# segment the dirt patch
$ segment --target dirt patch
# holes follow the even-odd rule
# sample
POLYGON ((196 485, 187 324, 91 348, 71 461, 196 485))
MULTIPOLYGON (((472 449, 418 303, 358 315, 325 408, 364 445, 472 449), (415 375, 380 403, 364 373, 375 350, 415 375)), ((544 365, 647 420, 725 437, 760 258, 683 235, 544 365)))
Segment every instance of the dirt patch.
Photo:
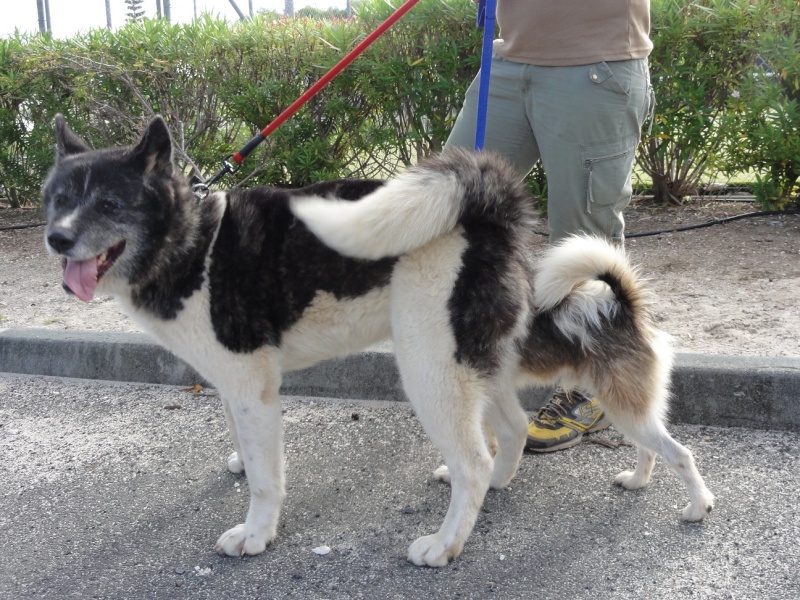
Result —
MULTIPOLYGON (((782 215, 746 219, 690 231, 627 239, 626 247, 634 262, 640 265, 657 297, 656 314, 662 328, 676 337, 677 350, 702 353, 775 356, 800 356, 800 215, 782 215)), ((43 227, 0 231, 0 327, 111 331, 139 331, 139 327, 124 315, 109 297, 99 297, 86 305, 61 290, 61 268, 59 259, 46 255, 43 245, 43 227)), ((695 201, 680 208, 655 207, 645 200, 635 200, 626 214, 628 234, 676 228, 754 211, 753 205, 745 202, 695 201)), ((0 209, 0 227, 41 221, 37 210, 0 209)), ((543 236, 538 242, 543 249, 548 242, 543 236)))

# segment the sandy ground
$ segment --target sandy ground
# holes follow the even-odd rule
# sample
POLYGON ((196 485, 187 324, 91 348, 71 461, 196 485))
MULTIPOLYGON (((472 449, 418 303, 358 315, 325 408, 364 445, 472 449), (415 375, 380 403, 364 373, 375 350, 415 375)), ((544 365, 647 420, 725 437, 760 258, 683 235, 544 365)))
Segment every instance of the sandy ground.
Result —
MULTIPOLYGON (((800 215, 780 215, 745 219, 695 230, 629 239, 626 244, 629 254, 648 279, 657 296, 656 313, 661 327, 675 337, 677 350, 702 353, 775 356, 800 356, 800 215)), ((36 210, 15 210, 0 207, 0 328, 38 328, 105 331, 138 331, 139 327, 123 314, 110 297, 99 297, 86 305, 61 290, 61 262, 44 252, 42 227, 8 230, 1 228, 41 220, 36 210)), ((700 200, 679 208, 654 207, 645 200, 634 201, 626 214, 628 235, 702 223, 755 210, 751 203, 700 200)), ((540 244, 544 249, 547 238, 541 237, 540 244)))

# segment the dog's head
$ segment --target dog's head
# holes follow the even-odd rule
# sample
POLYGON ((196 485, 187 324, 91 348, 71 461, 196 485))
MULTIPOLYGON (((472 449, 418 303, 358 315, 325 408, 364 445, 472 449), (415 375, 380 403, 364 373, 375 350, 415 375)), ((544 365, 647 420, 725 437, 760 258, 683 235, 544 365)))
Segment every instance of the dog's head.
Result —
POLYGON ((55 119, 56 139, 56 162, 42 189, 42 198, 46 219, 45 244, 48 252, 64 257, 64 289, 85 301, 92 300, 100 280, 129 281, 141 267, 142 257, 149 251, 153 236, 165 228, 170 204, 173 199, 172 143, 166 124, 161 117, 154 118, 138 144, 132 147, 92 150, 69 128, 63 116, 59 115, 55 119))

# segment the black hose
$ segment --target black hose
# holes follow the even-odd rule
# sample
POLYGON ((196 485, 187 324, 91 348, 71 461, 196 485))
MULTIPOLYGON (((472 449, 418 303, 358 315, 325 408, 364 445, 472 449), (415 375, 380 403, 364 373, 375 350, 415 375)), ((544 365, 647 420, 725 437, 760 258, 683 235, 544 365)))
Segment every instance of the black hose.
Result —
POLYGON ((41 227, 46 225, 46 223, 43 222, 39 223, 24 224, 7 226, 0 227, 0 231, 18 230, 32 228, 41 227))
MULTIPOLYGON (((785 210, 761 211, 746 213, 720 219, 713 219, 703 223, 672 228, 639 233, 625 234, 625 239, 645 237, 671 233, 687 231, 722 224, 733 221, 747 218, 778 215, 800 214, 800 209, 787 209, 785 210)), ((537 231, 535 233, 542 236, 549 237, 550 233, 537 231)))

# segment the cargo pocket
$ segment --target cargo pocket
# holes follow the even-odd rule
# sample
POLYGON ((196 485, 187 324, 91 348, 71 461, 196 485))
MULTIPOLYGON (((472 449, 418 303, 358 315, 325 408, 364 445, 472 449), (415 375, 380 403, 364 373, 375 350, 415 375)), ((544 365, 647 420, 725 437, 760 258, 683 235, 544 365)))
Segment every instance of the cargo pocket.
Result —
POLYGON ((632 192, 631 179, 631 171, 638 142, 637 138, 626 139, 583 147, 581 153, 584 170, 586 190, 586 210, 590 215, 599 207, 605 208, 612 207, 620 211, 629 203, 632 192))

